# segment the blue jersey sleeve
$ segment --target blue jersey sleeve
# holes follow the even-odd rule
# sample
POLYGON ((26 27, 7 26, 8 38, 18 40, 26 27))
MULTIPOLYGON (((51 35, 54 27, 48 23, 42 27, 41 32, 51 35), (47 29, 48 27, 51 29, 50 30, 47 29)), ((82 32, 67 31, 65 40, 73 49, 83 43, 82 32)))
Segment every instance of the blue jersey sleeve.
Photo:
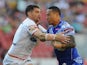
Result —
POLYGON ((63 25, 62 26, 62 30, 63 28, 64 35, 74 35, 75 34, 75 30, 74 29, 71 25, 66 22, 65 21, 63 25))

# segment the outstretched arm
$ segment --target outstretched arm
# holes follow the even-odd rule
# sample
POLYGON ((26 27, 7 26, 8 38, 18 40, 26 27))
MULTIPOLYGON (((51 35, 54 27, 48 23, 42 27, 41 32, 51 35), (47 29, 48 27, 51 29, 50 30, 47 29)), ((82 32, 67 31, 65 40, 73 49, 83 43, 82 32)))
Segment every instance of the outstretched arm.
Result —
POLYGON ((44 39, 44 41, 48 40, 49 41, 55 41, 53 40, 58 41, 59 41, 63 43, 68 43, 70 39, 69 40, 69 36, 65 36, 62 34, 52 34, 42 33, 40 29, 35 25, 31 25, 30 27, 29 25, 29 33, 35 37, 43 41, 44 39))

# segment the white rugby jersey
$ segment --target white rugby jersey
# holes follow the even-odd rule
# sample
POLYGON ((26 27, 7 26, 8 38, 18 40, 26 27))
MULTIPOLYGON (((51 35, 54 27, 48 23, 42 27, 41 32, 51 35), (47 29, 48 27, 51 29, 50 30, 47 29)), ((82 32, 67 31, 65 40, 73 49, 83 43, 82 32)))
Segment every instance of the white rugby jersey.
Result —
POLYGON ((32 35, 35 31, 34 29, 34 31, 28 28, 31 26, 33 27, 34 25, 36 27, 37 26, 34 21, 28 18, 26 18, 21 24, 17 30, 14 37, 12 45, 8 52, 8 54, 11 54, 20 58, 25 59, 30 55, 33 47, 35 46, 36 42, 32 41, 30 40, 32 39, 30 39, 32 35))

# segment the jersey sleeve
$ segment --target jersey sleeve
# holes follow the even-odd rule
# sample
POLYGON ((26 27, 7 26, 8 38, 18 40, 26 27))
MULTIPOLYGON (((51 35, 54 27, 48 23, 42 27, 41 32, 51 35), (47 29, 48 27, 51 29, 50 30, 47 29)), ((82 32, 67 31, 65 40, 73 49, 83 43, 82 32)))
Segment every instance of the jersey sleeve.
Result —
POLYGON ((38 24, 38 28, 44 33, 47 33, 47 31, 43 26, 39 25, 38 24))
POLYGON ((28 32, 32 35, 33 34, 38 30, 39 30, 43 33, 46 33, 47 31, 43 26, 39 25, 38 26, 36 25, 30 25, 32 26, 28 26, 28 32))
POLYGON ((39 28, 35 25, 30 25, 32 26, 28 26, 28 31, 30 35, 33 35, 38 29, 39 28))
POLYGON ((36 30, 37 32, 37 28, 38 28, 36 23, 32 20, 28 18, 23 22, 23 23, 27 29, 28 32, 31 36, 36 30))
POLYGON ((64 35, 74 35, 75 34, 75 30, 74 29, 71 25, 66 22, 62 27, 63 29, 64 35))

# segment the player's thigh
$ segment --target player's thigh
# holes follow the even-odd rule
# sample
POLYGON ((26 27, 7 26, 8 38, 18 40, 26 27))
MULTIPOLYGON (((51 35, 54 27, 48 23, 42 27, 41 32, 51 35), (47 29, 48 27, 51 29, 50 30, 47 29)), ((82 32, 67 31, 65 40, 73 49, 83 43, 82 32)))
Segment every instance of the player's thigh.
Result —
POLYGON ((17 63, 3 63, 3 65, 20 65, 17 63))
POLYGON ((22 64, 25 65, 33 65, 33 63, 31 59, 32 58, 26 58, 28 59, 24 60, 22 64))
POLYGON ((3 65, 19 65, 19 63, 13 61, 7 60, 5 61, 3 61, 3 65))
POLYGON ((32 65, 34 64, 30 62, 27 62, 23 63, 23 65, 32 65))
POLYGON ((20 64, 23 65, 34 65, 31 63, 23 63, 25 64, 20 64))
POLYGON ((34 65, 31 63, 24 63, 20 62, 22 63, 16 63, 6 64, 9 65, 34 65))
POLYGON ((30 65, 34 65, 32 64, 27 64, 30 65))

